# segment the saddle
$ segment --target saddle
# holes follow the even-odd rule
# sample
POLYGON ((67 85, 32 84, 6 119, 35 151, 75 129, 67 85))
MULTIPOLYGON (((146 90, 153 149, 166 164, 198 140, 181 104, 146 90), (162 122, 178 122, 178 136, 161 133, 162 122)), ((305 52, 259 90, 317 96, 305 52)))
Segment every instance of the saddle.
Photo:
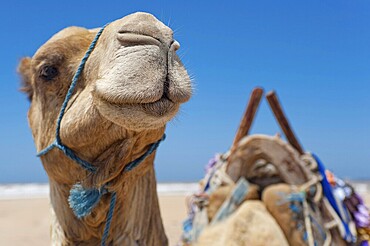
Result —
POLYGON ((184 222, 184 231, 179 245, 294 245, 306 245, 310 246, 319 245, 327 246, 332 245, 369 245, 370 235, 370 219, 369 212, 361 198, 350 184, 343 181, 327 170, 319 158, 314 154, 303 151, 284 114, 275 92, 268 93, 267 99, 276 118, 287 138, 287 143, 278 135, 274 136, 260 135, 248 135, 254 117, 263 93, 262 89, 256 88, 252 93, 243 118, 233 144, 229 151, 223 154, 216 155, 207 165, 205 177, 200 181, 199 191, 188 198, 188 217, 184 222))

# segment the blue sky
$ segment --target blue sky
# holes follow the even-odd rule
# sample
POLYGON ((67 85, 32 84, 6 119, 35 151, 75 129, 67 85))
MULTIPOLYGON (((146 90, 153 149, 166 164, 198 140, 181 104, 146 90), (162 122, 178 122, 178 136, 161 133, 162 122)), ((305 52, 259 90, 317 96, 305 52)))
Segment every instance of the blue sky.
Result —
MULTIPOLYGON (((232 141, 251 90, 256 85, 262 86, 267 90, 277 90, 286 112, 304 148, 318 154, 326 165, 344 178, 370 179, 370 95, 370 1, 321 0, 301 1, 205 1, 105 1, 69 1, 4 1, 0 9, 0 19, 2 28, 0 42, 0 157, 0 183, 19 182, 46 182, 47 178, 40 162, 35 156, 35 150, 26 117, 29 104, 25 96, 18 92, 19 79, 16 73, 16 66, 22 56, 30 56, 52 35, 64 27, 74 25, 94 28, 138 10, 151 13, 175 30, 175 37, 181 44, 180 54, 187 68, 195 80, 195 92, 192 100, 183 107, 179 116, 168 125, 166 141, 161 145, 157 155, 156 164, 157 175, 160 182, 195 181, 202 177, 204 165, 215 152, 222 152, 228 149, 232 141)), ((267 105, 263 101, 251 133, 273 134, 280 131, 267 105)))

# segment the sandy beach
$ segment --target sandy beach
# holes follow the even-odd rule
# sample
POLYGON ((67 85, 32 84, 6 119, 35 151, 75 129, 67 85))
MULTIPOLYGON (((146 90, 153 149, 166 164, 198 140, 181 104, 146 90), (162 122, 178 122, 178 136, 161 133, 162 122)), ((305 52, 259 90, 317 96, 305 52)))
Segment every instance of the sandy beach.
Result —
MULTIPOLYGON (((0 200, 0 245, 4 246, 9 245, 16 246, 31 245, 46 246, 50 245, 49 229, 50 225, 49 214, 49 200, 46 198, 36 198, 32 199, 26 199, 4 200, 0 200)), ((175 245, 181 234, 181 225, 183 220, 186 216, 185 196, 173 195, 170 196, 166 195, 164 196, 160 196, 160 206, 166 232, 169 239, 170 245, 175 245)))
MULTIPOLYGON (((0 245, 10 245, 15 246, 32 245, 45 246, 50 245, 49 232, 49 201, 45 193, 42 198, 23 198, 21 197, 9 199, 0 199, 0 245)), ((175 245, 180 238, 182 227, 181 229, 182 222, 186 217, 185 194, 180 194, 168 192, 168 187, 166 186, 167 191, 163 193, 159 192, 159 198, 162 216, 167 236, 168 236, 170 245, 175 245)), ((359 192, 365 199, 368 206, 370 203, 369 183, 361 185, 357 185, 359 192)), ((179 190, 177 186, 172 184, 173 190, 179 190)))

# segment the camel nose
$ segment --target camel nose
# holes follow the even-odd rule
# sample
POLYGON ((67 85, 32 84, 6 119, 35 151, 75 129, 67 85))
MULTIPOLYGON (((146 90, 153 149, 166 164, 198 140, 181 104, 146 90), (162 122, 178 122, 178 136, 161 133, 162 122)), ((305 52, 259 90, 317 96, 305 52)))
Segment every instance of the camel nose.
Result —
POLYGON ((117 35, 117 39, 125 45, 144 45, 148 44, 157 45, 164 44, 167 48, 172 44, 173 40, 173 31, 168 27, 158 20, 157 18, 150 14, 141 12, 139 12, 127 16, 117 21, 118 31, 117 35))
POLYGON ((173 48, 175 52, 176 51, 180 48, 180 43, 178 41, 174 40, 171 45, 170 48, 173 48))

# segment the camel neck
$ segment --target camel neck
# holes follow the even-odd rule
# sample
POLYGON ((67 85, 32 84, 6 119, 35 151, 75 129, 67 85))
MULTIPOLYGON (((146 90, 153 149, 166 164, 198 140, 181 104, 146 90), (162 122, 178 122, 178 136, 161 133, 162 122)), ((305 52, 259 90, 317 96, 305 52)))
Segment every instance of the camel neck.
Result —
MULTIPOLYGON (((163 227, 159 208, 154 167, 154 161, 155 153, 150 154, 136 167, 128 171, 118 171, 124 169, 130 162, 139 158, 148 150, 149 146, 147 143, 152 143, 159 139, 163 131, 159 131, 140 134, 133 138, 129 138, 122 142, 109 148, 100 158, 102 158, 99 163, 105 166, 101 173, 97 173, 97 177, 104 181, 108 178, 114 178, 109 181, 110 189, 116 193, 117 198, 108 238, 106 242, 107 245, 150 245, 167 245, 167 239, 163 227), (121 162, 126 164, 122 166, 116 164, 121 162)), ((50 178, 50 196, 53 213, 52 226, 52 238, 53 244, 60 245, 56 242, 63 242, 61 245, 100 245, 105 225, 112 193, 108 193, 102 196, 97 206, 92 210, 91 214, 81 219, 77 218, 68 204, 68 197, 73 181, 66 183, 56 179, 50 178)), ((62 153, 58 152, 53 153, 61 155, 59 160, 63 159, 69 161, 62 153)), ((92 184, 99 183, 99 179, 92 179, 92 184)), ((60 163, 54 163, 53 166, 60 166, 60 163)), ((75 163, 68 163, 74 167, 75 163)), ((51 166, 49 162, 47 166, 51 166)))
MULTIPOLYGON (((144 161, 137 171, 128 176, 121 189, 117 191, 117 197, 116 206, 107 244, 120 245, 167 245, 167 239, 164 230, 161 218, 156 187, 156 181, 153 164, 154 154, 144 161)), ((81 220, 77 218, 69 207, 67 199, 68 198, 70 186, 56 183, 50 180, 51 201, 53 212, 52 223, 52 242, 65 242, 60 245, 99 245, 103 231, 110 200, 110 194, 105 195, 99 204, 90 215, 81 220)))

